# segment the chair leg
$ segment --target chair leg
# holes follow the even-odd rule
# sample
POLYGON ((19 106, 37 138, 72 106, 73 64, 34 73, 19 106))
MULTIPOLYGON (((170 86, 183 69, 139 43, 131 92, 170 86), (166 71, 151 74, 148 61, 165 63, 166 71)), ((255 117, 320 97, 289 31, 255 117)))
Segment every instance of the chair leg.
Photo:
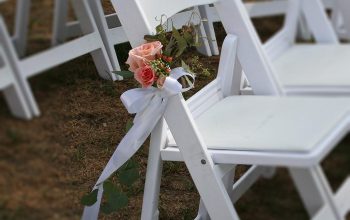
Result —
POLYGON ((71 0, 74 10, 80 23, 83 34, 89 34, 94 33, 97 37, 94 43, 100 45, 99 49, 91 52, 94 62, 99 74, 102 78, 112 80, 116 80, 116 76, 110 72, 114 70, 110 59, 106 50, 100 34, 99 35, 98 29, 87 1, 85 0, 71 0))
POLYGON ((21 72, 19 64, 19 59, 16 53, 14 46, 11 41, 10 37, 7 31, 6 27, 2 18, 0 16, 0 44, 2 44, 4 48, 5 52, 7 56, 5 57, 8 59, 8 63, 10 67, 13 71, 16 79, 17 79, 19 86, 24 94, 27 105, 29 105, 32 115, 36 116, 40 116, 40 111, 38 106, 33 95, 28 82, 21 72))
POLYGON ((20 57, 22 57, 25 55, 27 42, 28 29, 29 17, 30 12, 31 0, 17 0, 16 10, 16 14, 14 31, 13 42, 15 46, 17 52, 20 57))
POLYGON ((141 219, 144 220, 155 220, 159 218, 158 204, 161 179, 162 169, 162 161, 161 157, 160 152, 161 147, 165 146, 166 142, 166 129, 165 125, 164 120, 160 120, 152 133, 148 158, 146 177, 143 201, 141 219))
MULTIPOLYGON (((212 56, 211 50, 209 44, 207 34, 204 27, 202 22, 200 22, 200 24, 198 28, 200 40, 200 45, 201 46, 197 47, 197 51, 202 54, 208 56, 212 56)), ((200 15, 201 15, 199 10, 197 6, 195 9, 195 11, 200 15)))
POLYGON ((55 0, 54 5, 54 11, 53 28, 53 32, 51 42, 51 46, 55 46, 65 41, 66 39, 66 32, 67 30, 66 25, 68 13, 68 0, 55 0))
POLYGON ((203 22, 203 26, 206 33, 208 39, 208 43, 210 47, 212 55, 219 55, 219 50, 216 38, 215 30, 213 24, 213 22, 209 13, 209 5, 201 5, 203 6, 199 6, 199 8, 200 14, 203 19, 207 19, 207 21, 203 22))
POLYGON ((342 219, 334 200, 334 196, 323 171, 320 165, 316 165, 318 166, 307 168, 289 168, 289 171, 296 186, 300 196, 307 211, 310 217, 310 218, 314 216, 325 206, 330 206, 332 213, 332 219, 336 219, 338 220, 342 219))
MULTIPOLYGON (((219 165, 217 165, 216 164, 215 169, 222 177, 223 182, 228 193, 231 198, 231 201, 233 198, 233 191, 232 187, 234 180, 235 170, 236 166, 235 165, 227 164, 229 165, 223 164, 219 165)), ((200 200, 200 202, 197 217, 194 219, 199 220, 210 220, 210 217, 208 213, 202 200, 200 200)))
POLYGON ((308 28, 306 21, 304 17, 305 16, 301 16, 298 22, 297 36, 303 40, 310 40, 312 39, 312 35, 309 29, 308 28))
POLYGON ((6 101, 7 102, 11 112, 14 116, 23 119, 27 119, 27 120, 32 118, 32 115, 29 108, 26 103, 25 98, 22 94, 22 92, 17 84, 16 83, 4 90, 4 93, 6 101))
POLYGON ((109 30, 107 22, 104 13, 102 5, 100 0, 90 0, 90 7, 96 22, 97 26, 105 46, 107 52, 111 61, 114 70, 120 70, 120 67, 114 46, 113 42, 109 39, 109 35, 108 32, 109 30))

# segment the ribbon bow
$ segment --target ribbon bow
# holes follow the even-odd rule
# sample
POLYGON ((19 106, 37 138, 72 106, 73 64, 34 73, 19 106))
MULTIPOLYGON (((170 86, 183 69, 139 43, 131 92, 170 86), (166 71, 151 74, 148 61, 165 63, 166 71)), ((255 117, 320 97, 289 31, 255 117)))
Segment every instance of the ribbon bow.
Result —
POLYGON ((97 201, 93 206, 85 207, 82 218, 84 220, 97 220, 103 192, 103 182, 105 181, 127 161, 133 156, 145 141, 152 131, 159 120, 163 115, 165 111, 168 99, 168 98, 181 92, 185 92, 194 87, 192 82, 189 87, 183 89, 181 84, 177 80, 183 76, 188 76, 194 81, 194 76, 186 72, 180 67, 172 70, 169 77, 167 77, 161 89, 152 87, 148 88, 139 88, 128 90, 122 94, 121 99, 128 112, 132 114, 136 113, 134 124, 119 144, 103 171, 95 185, 93 190, 98 189, 97 201))

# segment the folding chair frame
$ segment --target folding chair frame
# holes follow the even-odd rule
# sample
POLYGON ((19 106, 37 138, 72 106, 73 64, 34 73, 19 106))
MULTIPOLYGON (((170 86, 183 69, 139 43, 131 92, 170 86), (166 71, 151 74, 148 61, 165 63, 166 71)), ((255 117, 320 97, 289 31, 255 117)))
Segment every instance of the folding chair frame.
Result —
MULTIPOLYGON (((13 45, 11 39, 3 22, 0 23, 0 36, 1 34, 0 43, 3 45, 8 58, 15 68, 15 73, 20 85, 24 91, 29 91, 30 87, 28 83, 28 78, 38 74, 46 70, 88 53, 92 55, 94 61, 97 69, 100 76, 106 79, 110 79, 114 80, 115 76, 111 72, 113 69, 106 51, 101 37, 86 0, 72 0, 73 5, 78 18, 80 21, 81 28, 84 34, 83 36, 58 46, 22 59, 19 58, 13 45)), ((32 114, 36 116, 40 114, 39 109, 31 93, 26 93, 25 95, 26 101, 31 108, 32 114)))

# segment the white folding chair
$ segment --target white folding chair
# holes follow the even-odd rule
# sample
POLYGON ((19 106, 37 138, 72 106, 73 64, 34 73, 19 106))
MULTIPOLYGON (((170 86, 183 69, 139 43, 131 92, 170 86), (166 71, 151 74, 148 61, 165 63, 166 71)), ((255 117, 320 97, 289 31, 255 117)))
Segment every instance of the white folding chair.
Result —
MULTIPOLYGON (((320 0, 298 1, 288 1, 288 7, 284 24, 281 30, 279 31, 262 46, 261 44, 255 46, 261 48, 265 53, 258 56, 258 59, 264 62, 269 68, 272 75, 279 78, 283 92, 289 95, 350 95, 350 79, 349 74, 350 64, 347 60, 350 55, 350 45, 346 44, 340 44, 337 37, 325 12, 324 6, 320 0), (315 39, 316 43, 305 43, 299 44, 295 42, 298 21, 301 14, 304 16, 308 26, 315 39)), ((257 34, 248 16, 245 19, 234 23, 237 27, 241 26, 246 30, 244 37, 257 37, 257 34)), ((248 15, 247 10, 242 10, 241 14, 248 15)), ((253 89, 256 86, 252 85, 253 89)))
MULTIPOLYGON (((25 96, 19 85, 15 76, 14 71, 9 61, 2 45, 0 45, 0 90, 4 92, 4 96, 10 110, 13 115, 19 118, 26 119, 30 119, 32 116, 30 109, 25 100, 25 96)), ((31 96, 32 95, 30 90, 26 92, 28 92, 31 96)))
MULTIPOLYGON (((188 7, 214 3, 228 35, 223 43, 218 75, 216 79, 185 102, 181 95, 171 98, 168 104, 165 116, 158 124, 152 134, 148 161, 142 213, 141 219, 158 219, 157 205, 163 160, 176 161, 184 161, 201 196, 202 200, 212 219, 238 219, 238 215, 233 207, 231 199, 235 202, 246 189, 246 184, 250 185, 249 178, 244 178, 232 186, 232 170, 235 164, 255 165, 247 175, 257 175, 257 170, 263 173, 262 166, 281 166, 288 167, 309 214, 317 219, 342 219, 350 208, 350 178, 345 183, 334 196, 319 164, 348 131, 350 100, 345 98, 282 97, 283 93, 278 80, 271 72, 270 67, 262 59, 264 52, 256 35, 250 35, 254 31, 252 27, 235 25, 249 19, 248 15, 240 12, 246 10, 240 0, 184 0, 172 1, 156 0, 147 2, 140 0, 112 0, 114 7, 119 9, 119 17, 127 36, 136 41, 130 41, 133 47, 141 43, 144 35, 153 32, 157 23, 153 18, 160 13, 170 16, 188 7), (256 96, 231 96, 238 93, 240 81, 241 66, 252 84, 256 96)), ((206 218, 203 211, 197 219, 206 218)))
MULTIPOLYGON (((116 12, 105 16, 101 1, 99 0, 88 0, 92 12, 98 28, 100 32, 106 47, 108 53, 113 63, 113 67, 117 70, 121 70, 119 64, 115 51, 114 46, 122 43, 129 42, 120 23, 116 12)), ((54 33, 52 42, 54 46, 56 43, 64 41, 68 37, 73 37, 79 34, 79 22, 75 21, 71 22, 67 22, 68 0, 55 0, 55 10, 54 29, 54 33)), ((202 36, 201 41, 201 45, 198 49, 199 52, 205 55, 212 56, 209 44, 203 24, 197 19, 198 21, 200 36, 202 36)), ((182 24, 190 18, 191 12, 187 10, 179 13, 174 16, 173 19, 175 27, 180 28, 182 24)), ((160 18, 161 14, 156 17, 160 18)))
POLYGON ((338 34, 341 39, 350 40, 350 2, 347 0, 332 0, 334 4, 332 10, 332 21, 335 28, 338 34))
MULTIPOLYGON (((43 72, 48 69, 66 62, 73 59, 89 53, 91 54, 95 63, 97 69, 100 76, 106 79, 111 79, 115 80, 115 76, 111 72, 113 69, 106 51, 100 34, 98 30, 87 2, 86 0, 72 0, 75 12, 80 22, 81 28, 84 34, 83 36, 36 54, 20 59, 11 40, 6 27, 1 18, 0 25, 0 42, 4 47, 8 58, 15 68, 15 72, 23 91, 29 91, 30 87, 28 83, 28 78, 43 72)), ((31 108, 31 111, 34 116, 38 116, 40 114, 39 109, 32 95, 28 93, 25 94, 26 101, 31 108)))
MULTIPOLYGON (((268 0, 270 1, 254 2, 246 2, 245 5, 249 14, 251 18, 259 18, 269 16, 277 16, 285 14, 287 9, 287 0, 268 0)), ((213 5, 207 5, 205 6, 200 6, 201 10, 202 16, 208 20, 204 25, 208 38, 213 39, 209 42, 213 55, 218 55, 219 53, 213 22, 220 22, 220 19, 213 5)), ((332 15, 332 20, 339 33, 342 38, 346 38, 347 28, 344 28, 345 24, 342 15, 342 11, 350 7, 350 6, 344 4, 349 4, 349 1, 345 0, 323 0, 326 8, 335 11, 332 15), (336 4, 337 1, 341 2, 338 7, 336 4), (340 10, 336 10, 337 8, 342 9, 340 10)), ((311 39, 311 35, 304 18, 300 17, 299 21, 298 32, 298 36, 303 39, 311 39)))
POLYGON ((14 18, 14 28, 13 34, 11 37, 12 41, 15 46, 17 53, 19 57, 23 57, 26 53, 27 41, 28 28, 29 16, 30 12, 31 0, 16 0, 16 8, 14 18))

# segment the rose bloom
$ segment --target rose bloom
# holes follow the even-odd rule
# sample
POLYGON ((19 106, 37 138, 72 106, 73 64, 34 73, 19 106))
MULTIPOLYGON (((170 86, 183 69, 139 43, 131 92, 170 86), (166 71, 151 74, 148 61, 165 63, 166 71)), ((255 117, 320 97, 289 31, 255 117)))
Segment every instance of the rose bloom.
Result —
POLYGON ((153 70, 150 66, 146 65, 146 66, 138 68, 135 73, 134 76, 137 81, 141 84, 143 88, 147 88, 150 86, 152 86, 156 79, 157 78, 154 71, 153 70))
POLYGON ((163 45, 158 41, 154 41, 156 42, 152 42, 144 44, 129 51, 129 56, 127 61, 125 62, 130 66, 129 69, 130 71, 135 73, 138 69, 143 67, 146 66, 149 61, 155 60, 156 56, 161 54, 161 52, 163 45))

